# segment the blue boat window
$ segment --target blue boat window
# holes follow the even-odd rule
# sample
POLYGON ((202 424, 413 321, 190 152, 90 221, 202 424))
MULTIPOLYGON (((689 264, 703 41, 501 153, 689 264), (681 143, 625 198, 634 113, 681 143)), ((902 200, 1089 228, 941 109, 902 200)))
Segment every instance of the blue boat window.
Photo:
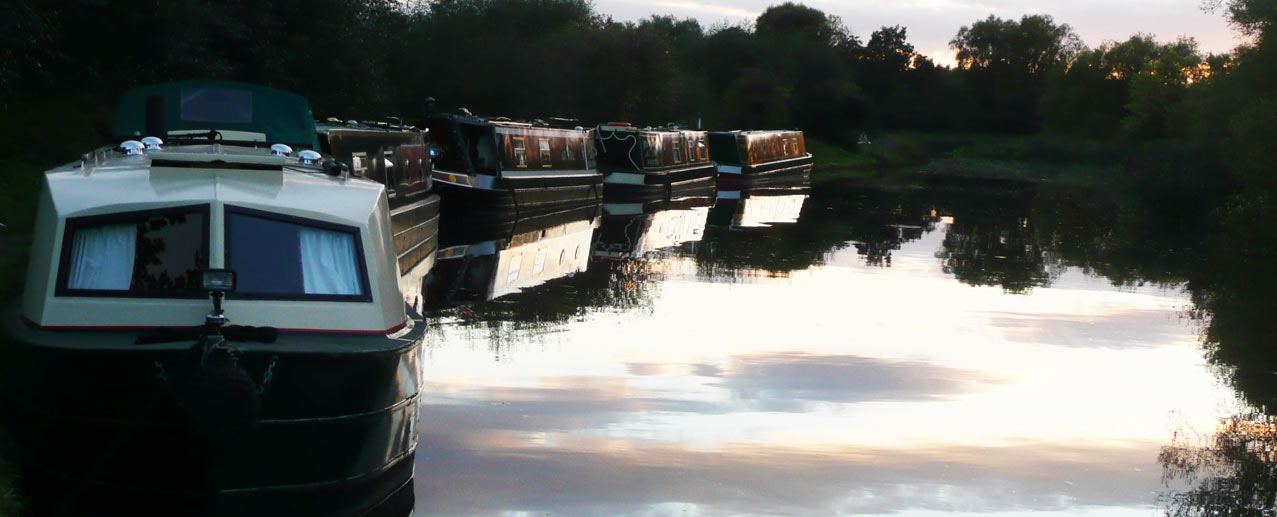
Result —
POLYGON ((252 92, 227 88, 205 87, 207 88, 182 88, 180 100, 180 116, 183 121, 242 124, 250 124, 253 120, 253 106, 252 92))
POLYGON ((274 299, 306 299, 340 301, 371 301, 358 230, 352 227, 341 226, 239 208, 228 207, 226 223, 226 266, 236 272, 238 284, 236 295, 243 298, 274 299))
POLYGON ((199 271, 208 267, 208 206, 197 206, 67 219, 56 295, 168 298, 200 296, 198 276, 199 271))

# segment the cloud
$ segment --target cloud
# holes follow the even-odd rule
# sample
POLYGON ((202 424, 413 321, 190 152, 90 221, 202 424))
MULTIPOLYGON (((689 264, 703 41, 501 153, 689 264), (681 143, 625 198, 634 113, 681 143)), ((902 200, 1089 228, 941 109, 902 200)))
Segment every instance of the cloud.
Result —
POLYGON ((1113 349, 1136 348, 1176 344, 1183 340, 1185 334, 1182 326, 1187 324, 1174 319, 1165 310, 1128 310, 1099 315, 1055 314, 1025 314, 1006 312, 991 312, 990 325, 1003 330, 1004 335, 1012 341, 1078 348, 1104 348, 1113 349))
POLYGON ((468 418, 474 409, 461 406, 428 406, 423 409, 421 440, 417 453, 415 486, 418 512, 430 515, 495 514, 510 511, 547 512, 556 515, 604 515, 650 513, 655 508, 674 503, 705 510, 704 514, 814 515, 888 513, 911 509, 1003 511, 1059 510, 1084 506, 1146 506, 1154 500, 1147 487, 1157 485, 1161 469, 1156 463, 1158 445, 1150 443, 1075 445, 1055 443, 1029 443, 1000 447, 981 447, 941 445, 891 448, 843 445, 809 448, 736 442, 711 450, 700 450, 667 442, 542 433, 530 429, 517 433, 490 429, 483 419, 468 418))
POLYGON ((820 355, 797 353, 775 353, 734 357, 730 368, 721 374, 721 386, 730 389, 740 398, 758 401, 771 411, 802 411, 804 401, 851 403, 873 401, 935 401, 1003 382, 980 372, 944 367, 918 361, 896 361, 845 355, 820 355))

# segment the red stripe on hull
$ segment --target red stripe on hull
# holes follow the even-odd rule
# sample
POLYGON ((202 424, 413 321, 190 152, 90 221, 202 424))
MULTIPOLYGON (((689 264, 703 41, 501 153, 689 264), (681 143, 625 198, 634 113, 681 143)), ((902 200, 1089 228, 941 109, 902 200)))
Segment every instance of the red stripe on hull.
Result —
MULTIPOLYGON (((40 330, 67 331, 146 331, 166 327, 154 326, 47 326, 36 323, 24 314, 21 318, 23 323, 33 328, 40 330)), ((407 320, 384 331, 370 330, 338 329, 315 329, 277 328, 281 332, 338 334, 355 335, 381 335, 393 333, 407 326, 407 320)))

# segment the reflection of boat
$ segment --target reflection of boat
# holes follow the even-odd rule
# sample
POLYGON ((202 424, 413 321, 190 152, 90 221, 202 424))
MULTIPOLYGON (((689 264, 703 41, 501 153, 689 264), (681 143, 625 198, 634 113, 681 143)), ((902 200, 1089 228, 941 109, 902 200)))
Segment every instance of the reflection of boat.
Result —
POLYGON ((605 215, 600 226, 599 237, 595 242, 594 255, 601 258, 618 259, 640 257, 661 249, 678 246, 687 242, 701 241, 712 201, 710 196, 700 196, 671 202, 651 203, 605 203, 603 207, 605 215))
POLYGON ((459 115, 436 114, 429 117, 432 154, 435 154, 433 178, 446 208, 453 207, 469 211, 493 211, 518 214, 566 206, 599 202, 602 194, 602 176, 597 170, 592 130, 553 127, 459 115))
POLYGON ((732 228, 764 227, 774 224, 795 223, 798 219, 805 201, 810 195, 810 183, 804 175, 801 182, 763 187, 749 187, 736 190, 720 190, 710 217, 710 223, 719 226, 728 226, 732 228))
POLYGON ((499 222, 491 221, 472 226, 459 222, 446 221, 443 244, 427 290, 426 302, 429 307, 442 307, 462 302, 493 299, 542 284, 551 280, 586 271, 594 229, 598 227, 601 211, 598 203, 571 209, 499 222))
POLYGON ((599 165, 604 175, 604 193, 607 198, 665 198, 678 197, 676 192, 713 187, 716 169, 709 157, 706 132, 675 129, 651 128, 636 128, 626 123, 613 122, 597 126, 595 133, 596 145, 599 151, 599 165))
POLYGON ((433 266, 438 239, 440 197, 431 192, 431 162, 427 147, 427 132, 400 125, 381 124, 363 124, 353 121, 345 123, 332 119, 317 125, 320 148, 347 166, 354 175, 368 178, 385 186, 389 202, 394 245, 400 273, 400 286, 406 300, 415 306, 419 306, 424 278, 433 266))
POLYGON ((753 183, 769 181, 800 172, 805 168, 809 169, 813 162, 812 156, 807 152, 803 133, 797 130, 787 131, 733 131, 708 133, 711 157, 718 165, 719 189, 738 183, 753 183))
POLYGON ((113 131, 120 138, 149 137, 97 150, 45 173, 22 304, 0 310, 6 426, 16 435, 34 506, 69 513, 130 513, 217 513, 352 514, 391 497, 411 497, 412 457, 415 449, 422 329, 419 318, 407 311, 397 283, 388 203, 383 184, 347 174, 337 163, 315 152, 316 131, 308 103, 297 95, 239 83, 190 81, 143 87, 124 94, 113 131))

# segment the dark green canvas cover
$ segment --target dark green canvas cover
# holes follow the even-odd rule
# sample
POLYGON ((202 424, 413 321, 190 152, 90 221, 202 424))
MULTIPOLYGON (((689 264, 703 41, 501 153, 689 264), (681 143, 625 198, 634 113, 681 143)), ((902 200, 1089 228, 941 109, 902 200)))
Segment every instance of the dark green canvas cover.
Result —
POLYGON ((154 114, 153 124, 162 118, 163 131, 219 129, 265 133, 267 144, 282 143, 298 148, 318 149, 318 144, 313 116, 308 100, 298 95, 257 85, 226 81, 179 81, 139 87, 128 91, 119 100, 112 134, 121 139, 163 135, 148 135, 148 103, 154 107, 162 105, 162 117, 154 114))

